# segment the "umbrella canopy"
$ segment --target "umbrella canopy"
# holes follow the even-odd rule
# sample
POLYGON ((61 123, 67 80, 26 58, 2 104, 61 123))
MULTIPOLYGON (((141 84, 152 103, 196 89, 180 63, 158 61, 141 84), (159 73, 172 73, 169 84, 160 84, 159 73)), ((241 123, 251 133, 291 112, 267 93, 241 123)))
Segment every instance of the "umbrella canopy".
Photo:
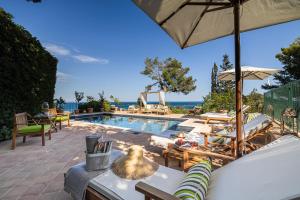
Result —
MULTIPOLYGON (((185 48, 197 44, 225 36, 230 35, 234 33, 234 20, 233 4, 234 0, 134 0, 135 4, 139 7, 170 35, 181 48, 185 48)), ((240 12, 240 28, 241 32, 255 29, 285 22, 295 20, 300 18, 300 0, 240 0, 241 5, 240 12)))
MULTIPOLYGON (((242 66, 241 69, 242 79, 245 80, 262 80, 266 78, 279 72, 280 71, 279 69, 263 68, 248 66, 242 66)), ((219 73, 218 78, 220 80, 230 81, 231 80, 235 80, 235 69, 230 69, 232 70, 227 70, 219 73)))
POLYGON ((243 152, 242 129, 242 86, 240 57, 240 32, 246 31, 286 22, 300 19, 300 0, 133 0, 136 4, 139 7, 146 13, 161 27, 166 31, 181 48, 184 48, 211 40, 229 35, 234 34, 235 56, 236 112, 236 122, 237 144, 236 152, 238 157, 242 156, 243 152))

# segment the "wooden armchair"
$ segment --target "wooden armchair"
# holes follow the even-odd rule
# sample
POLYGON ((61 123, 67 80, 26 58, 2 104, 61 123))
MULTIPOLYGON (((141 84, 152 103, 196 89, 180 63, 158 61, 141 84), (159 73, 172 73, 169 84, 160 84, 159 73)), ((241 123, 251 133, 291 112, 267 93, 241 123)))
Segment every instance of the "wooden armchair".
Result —
POLYGON ((59 123, 59 128, 61 131, 62 127, 62 123, 63 121, 67 121, 67 126, 70 127, 70 113, 66 112, 67 113, 58 113, 56 109, 57 108, 50 108, 48 111, 50 115, 53 115, 52 120, 54 121, 55 127, 57 122, 59 123))
POLYGON ((15 149, 16 145, 16 137, 21 136, 23 136, 23 143, 27 142, 26 141, 26 136, 37 135, 41 135, 42 139, 42 146, 46 145, 45 144, 45 133, 48 133, 49 139, 50 141, 51 139, 51 126, 47 124, 40 124, 36 123, 28 113, 18 113, 20 114, 15 114, 14 120, 14 124, 12 136, 12 143, 11 150, 15 149))
POLYGON ((170 194, 156 188, 143 182, 138 182, 135 186, 135 190, 145 195, 145 200, 180 200, 180 199, 170 194))

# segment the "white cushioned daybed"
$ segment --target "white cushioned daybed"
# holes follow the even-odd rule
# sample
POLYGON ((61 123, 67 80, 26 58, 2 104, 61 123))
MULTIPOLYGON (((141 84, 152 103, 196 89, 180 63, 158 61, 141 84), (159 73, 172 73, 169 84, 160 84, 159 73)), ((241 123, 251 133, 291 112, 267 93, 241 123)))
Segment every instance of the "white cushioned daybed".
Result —
MULTIPOLYGON (((266 146, 230 163, 227 165, 212 172, 209 183, 208 192, 206 198, 208 200, 260 200, 292 199, 300 196, 300 189, 299 185, 300 175, 300 139, 294 136, 288 135, 280 138, 266 146)), ((105 173, 91 180, 89 186, 110 199, 117 200, 143 200, 144 196, 135 190, 135 186, 137 182, 141 181, 169 194, 173 194, 181 181, 184 177, 186 173, 172 169, 160 166, 157 172, 153 175, 144 179, 136 180, 126 180, 118 177, 109 170, 105 173)))

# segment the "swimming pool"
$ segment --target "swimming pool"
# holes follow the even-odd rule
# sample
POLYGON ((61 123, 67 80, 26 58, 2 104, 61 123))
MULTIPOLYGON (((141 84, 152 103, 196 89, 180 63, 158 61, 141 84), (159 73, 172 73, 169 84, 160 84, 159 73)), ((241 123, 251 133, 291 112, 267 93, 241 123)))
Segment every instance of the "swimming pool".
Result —
POLYGON ((102 124, 107 125, 120 127, 127 128, 133 131, 140 132, 145 132, 154 134, 159 135, 163 132, 167 130, 176 130, 177 125, 181 122, 180 121, 163 119, 142 118, 140 117, 123 116, 113 115, 106 115, 100 114, 102 115, 95 115, 93 116, 76 118, 76 120, 85 121, 92 123, 98 124, 102 124))

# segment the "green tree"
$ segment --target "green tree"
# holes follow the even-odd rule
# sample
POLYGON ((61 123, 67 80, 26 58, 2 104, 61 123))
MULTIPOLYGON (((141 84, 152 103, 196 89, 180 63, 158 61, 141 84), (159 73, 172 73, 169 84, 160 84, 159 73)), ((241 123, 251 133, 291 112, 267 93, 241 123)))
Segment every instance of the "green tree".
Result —
POLYGON ((155 82, 147 86, 146 85, 146 90, 151 90, 152 86, 157 86, 158 88, 167 92, 171 92, 187 94, 196 89, 196 85, 195 84, 196 80, 191 77, 187 75, 190 69, 187 67, 183 67, 181 62, 173 58, 168 58, 164 61, 160 61, 157 57, 153 59, 150 58, 146 58, 145 63, 145 67, 141 74, 147 76, 155 82))
MULTIPOLYGON (((233 81, 219 81, 219 90, 217 91, 221 91, 226 92, 234 90, 235 86, 235 82, 233 81)), ((223 62, 221 66, 220 64, 220 71, 225 71, 229 70, 233 68, 233 63, 232 65, 229 59, 229 56, 226 54, 224 54, 223 57, 223 62)))
POLYGON ((75 91, 75 99, 78 105, 79 103, 84 97, 84 93, 83 92, 79 92, 75 91))
POLYGON ((214 111, 218 112, 222 110, 228 110, 226 111, 234 110, 235 104, 235 90, 234 81, 219 81, 217 75, 218 75, 218 71, 225 71, 233 68, 233 65, 230 63, 229 58, 227 54, 224 54, 223 57, 222 65, 219 66, 219 70, 215 62, 212 69, 211 76, 211 92, 206 96, 202 98, 204 99, 203 106, 203 111, 206 112, 210 111, 214 111))
POLYGON ((257 90, 258 89, 253 89, 249 95, 243 97, 243 103, 250 106, 250 110, 249 108, 248 112, 257 112, 261 113, 263 108, 263 98, 264 100, 263 94, 258 93, 257 90))
POLYGON ((120 100, 112 95, 111 94, 110 98, 116 105, 120 105, 121 104, 120 100))
POLYGON ((282 70, 278 73, 274 75, 274 79, 277 83, 273 85, 266 84, 262 85, 263 90, 264 89, 269 89, 276 88, 282 85, 284 85, 292 81, 300 79, 300 38, 297 38, 295 41, 286 48, 281 48, 281 52, 276 55, 276 57, 283 65, 283 70, 282 70))
POLYGON ((219 87, 218 76, 218 67, 216 63, 214 63, 214 65, 212 69, 211 76, 211 93, 218 92, 219 87))
POLYGON ((107 112, 110 111, 110 104, 105 97, 104 91, 103 91, 99 93, 98 92, 99 97, 100 111, 104 112, 103 111, 107 112))
POLYGON ((52 108, 56 81, 57 59, 51 55, 48 51, 46 51, 37 38, 33 36, 23 27, 13 22, 13 17, 1 8, 0 9, 0 89, 1 93, 0 98, 0 140, 9 138, 11 134, 8 134, 12 128, 14 113, 25 112, 32 114, 37 113, 41 111, 41 106, 43 102, 48 102, 52 108))
POLYGON ((54 99, 54 102, 57 109, 62 110, 63 110, 64 106, 65 102, 66 103, 64 99, 61 97, 57 98, 59 99, 54 99))

